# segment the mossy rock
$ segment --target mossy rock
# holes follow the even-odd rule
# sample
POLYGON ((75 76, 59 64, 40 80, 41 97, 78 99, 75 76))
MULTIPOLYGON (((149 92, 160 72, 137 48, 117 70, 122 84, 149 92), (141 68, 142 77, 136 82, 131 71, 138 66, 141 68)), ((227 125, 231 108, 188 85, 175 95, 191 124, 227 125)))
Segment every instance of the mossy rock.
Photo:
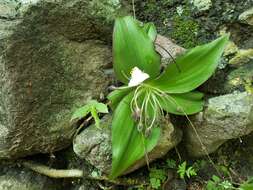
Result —
POLYGON ((225 69, 221 69, 216 72, 211 78, 200 87, 200 90, 208 94, 215 95, 227 94, 232 93, 235 91, 245 92, 246 91, 252 94, 253 90, 253 62, 251 59, 250 61, 243 65, 238 66, 238 68, 235 68, 228 65, 225 69))
POLYGON ((154 22, 160 34, 175 39, 177 43, 185 48, 191 48, 197 45, 205 43, 212 40, 218 36, 219 36, 221 28, 225 28, 227 32, 231 32, 231 37, 242 47, 249 42, 253 40, 253 28, 249 25, 241 24, 241 20, 238 20, 239 15, 246 11, 253 6, 252 0, 238 1, 223 1, 219 0, 215 1, 205 0, 194 0, 190 1, 186 0, 162 0, 158 1, 154 0, 136 0, 136 10, 137 18, 146 22, 154 22))
POLYGON ((184 129, 185 140, 184 142, 190 155, 198 157, 203 156, 207 154, 215 152, 221 145, 230 139, 234 139, 250 134, 253 130, 253 95, 249 93, 245 92, 234 92, 236 93, 211 98, 207 101, 205 109, 201 112, 195 115, 190 118, 194 126, 190 125, 184 129))
POLYGON ((62 180, 58 179, 50 179, 49 177, 43 176, 32 171, 28 169, 23 168, 12 165, 0 165, 1 169, 0 174, 0 189, 3 190, 55 190, 61 190, 63 187, 62 183, 63 184, 62 180))
POLYGON ((111 64, 111 48, 110 41, 114 16, 121 14, 124 7, 120 1, 76 0, 72 1, 64 0, 42 0, 24 1, 0 0, 0 99, 0 158, 15 158, 38 153, 52 152, 68 146, 75 131, 75 125, 69 122, 71 115, 75 109, 83 105, 88 99, 99 98, 100 94, 105 92, 112 78, 104 72, 111 64), (6 9, 1 9, 2 5, 10 8, 7 15, 6 9))

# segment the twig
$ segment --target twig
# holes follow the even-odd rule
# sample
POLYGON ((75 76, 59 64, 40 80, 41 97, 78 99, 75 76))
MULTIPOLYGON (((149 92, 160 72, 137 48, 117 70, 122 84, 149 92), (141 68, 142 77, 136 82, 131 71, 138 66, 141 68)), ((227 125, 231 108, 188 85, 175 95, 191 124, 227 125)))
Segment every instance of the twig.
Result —
POLYGON ((75 138, 79 133, 82 128, 86 125, 88 124, 88 123, 92 118, 92 116, 89 117, 83 121, 83 122, 77 129, 74 135, 73 139, 75 139, 75 138))
POLYGON ((147 182, 142 180, 126 178, 110 179, 104 176, 96 177, 86 174, 81 170, 77 169, 54 169, 44 165, 31 161, 24 161, 20 163, 25 167, 30 169, 40 174, 53 178, 85 178, 93 180, 104 181, 109 182, 116 185, 130 186, 147 185, 147 182))
POLYGON ((180 163, 182 160, 181 156, 177 148, 177 146, 175 146, 175 150, 178 156, 179 160, 180 163))
POLYGON ((170 52, 165 48, 161 45, 157 43, 154 44, 158 46, 161 48, 169 55, 176 66, 177 70, 179 71, 180 74, 181 72, 181 70, 179 66, 174 58, 170 52))
POLYGON ((229 170, 233 175, 237 177, 240 183, 242 183, 246 180, 244 180, 238 175, 238 173, 231 168, 229 168, 229 170))

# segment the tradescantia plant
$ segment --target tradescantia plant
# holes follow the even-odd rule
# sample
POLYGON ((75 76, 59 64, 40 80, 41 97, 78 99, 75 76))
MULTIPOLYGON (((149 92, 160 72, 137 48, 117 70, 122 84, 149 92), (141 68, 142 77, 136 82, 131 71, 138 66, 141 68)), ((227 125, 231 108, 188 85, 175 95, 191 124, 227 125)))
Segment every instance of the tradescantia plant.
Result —
POLYGON ((203 94, 195 90, 199 86, 203 83, 214 73, 225 46, 228 40, 228 36, 221 37, 209 43, 189 50, 181 56, 176 59, 176 64, 169 64, 162 73, 161 66, 160 57, 156 52, 154 46, 154 41, 157 35, 155 27, 152 23, 143 24, 131 17, 116 18, 113 35, 113 65, 115 74, 118 80, 125 84, 125 86, 120 87, 109 94, 108 97, 111 103, 110 105, 114 112, 112 124, 112 161, 111 178, 115 178, 124 173, 130 166, 143 157, 155 147, 158 141, 161 132, 159 126, 164 117, 163 113, 166 112, 178 115, 188 115, 197 113, 203 109, 203 94))

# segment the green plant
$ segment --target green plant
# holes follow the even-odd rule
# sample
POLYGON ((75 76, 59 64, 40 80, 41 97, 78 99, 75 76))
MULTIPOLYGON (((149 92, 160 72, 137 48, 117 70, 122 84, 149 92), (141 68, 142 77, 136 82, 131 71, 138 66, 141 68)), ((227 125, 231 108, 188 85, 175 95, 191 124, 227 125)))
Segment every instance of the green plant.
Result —
POLYGON ((187 168, 187 164, 185 160, 183 163, 178 166, 177 172, 182 180, 183 179, 184 179, 186 175, 188 178, 189 178, 193 176, 196 176, 197 174, 195 170, 192 166, 188 167, 187 168))
POLYGON ((206 186, 206 190, 228 190, 237 189, 233 187, 232 183, 227 180, 224 180, 224 181, 219 178, 218 176, 214 175, 213 175, 211 180, 208 181, 206 186))
POLYGON ((229 167, 224 165, 217 165, 217 169, 222 173, 222 175, 226 176, 230 176, 230 174, 229 167))
POLYGON ((253 190, 253 177, 251 178, 247 181, 240 185, 240 186, 239 190, 253 190))
POLYGON ((125 84, 125 86, 120 87, 107 96, 111 103, 111 107, 114 111, 112 125, 112 168, 110 177, 114 178, 122 174, 128 168, 154 148, 158 141, 160 134, 160 130, 159 126, 164 118, 164 111, 174 114, 181 115, 188 115, 196 113, 202 110, 203 106, 203 94, 194 90, 207 80, 213 73, 218 65, 219 59, 228 40, 227 36, 221 37, 207 44, 193 48, 181 56, 176 59, 176 64, 170 64, 161 74, 161 64, 159 55, 155 52, 154 41, 156 37, 156 31, 155 26, 151 23, 143 24, 129 16, 116 19, 113 34, 113 65, 115 74, 118 80, 125 84))
POLYGON ((167 165, 167 167, 172 169, 176 169, 177 165, 175 160, 171 159, 167 159, 166 161, 167 165))
POLYGON ((100 103, 95 100, 91 100, 87 102, 87 104, 80 108, 75 111, 71 118, 71 121, 78 119, 78 120, 85 117, 90 113, 93 118, 94 118, 95 124, 99 129, 100 127, 100 120, 98 116, 98 113, 108 113, 108 109, 106 104, 100 103))
POLYGON ((185 6, 184 9, 183 16, 181 16, 177 14, 173 16, 173 29, 171 34, 172 38, 176 40, 180 43, 181 43, 183 47, 188 48, 193 47, 201 42, 200 41, 197 36, 199 29, 199 24, 192 18, 187 14, 189 14, 189 10, 186 10, 185 6))
POLYGON ((160 189, 161 186, 164 181, 165 183, 165 181, 167 177, 167 176, 165 171, 161 169, 151 168, 150 171, 149 175, 150 185, 153 189, 160 189))
POLYGON ((194 167, 196 171, 198 171, 204 168, 208 163, 206 160, 200 159, 201 160, 197 160, 193 163, 193 167, 194 167))

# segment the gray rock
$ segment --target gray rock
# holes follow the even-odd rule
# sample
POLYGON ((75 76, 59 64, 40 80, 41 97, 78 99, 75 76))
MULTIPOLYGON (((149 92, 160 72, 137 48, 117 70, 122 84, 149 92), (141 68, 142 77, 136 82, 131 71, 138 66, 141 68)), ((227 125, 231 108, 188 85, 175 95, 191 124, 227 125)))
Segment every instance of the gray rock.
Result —
POLYGON ((230 94, 234 92, 235 91, 242 91, 240 92, 247 91, 252 91, 253 87, 251 83, 253 75, 253 59, 246 64, 241 65, 237 68, 233 68, 226 70, 218 70, 213 77, 212 77, 200 87, 201 91, 207 94, 219 95, 224 94, 230 94))
POLYGON ((238 138, 245 135, 250 134, 253 130, 253 95, 246 92, 236 92, 233 94, 229 94, 227 95, 210 98, 207 103, 206 108, 204 111, 190 118, 193 123, 196 133, 192 126, 188 126, 184 131, 185 135, 185 144, 187 148, 190 155, 195 156, 199 156, 206 155, 206 153, 210 153, 214 152, 217 148, 225 142, 230 139, 238 138))
POLYGON ((181 54, 185 51, 185 49, 179 46, 172 41, 173 40, 161 35, 157 35, 155 42, 155 46, 156 50, 161 56, 161 62, 162 66, 166 67, 167 65, 173 61, 172 58, 174 59, 177 56, 181 54))
MULTIPOLYGON (((102 172, 106 174, 110 173, 111 165, 111 139, 110 130, 111 120, 111 116, 107 116, 103 119, 101 124, 104 130, 100 130, 93 125, 84 130, 78 135, 74 141, 73 146, 74 151, 77 155, 79 157, 86 160, 91 164, 97 168, 102 172)), ((148 155, 150 161, 154 161, 154 160, 162 157, 163 156, 180 142, 182 137, 182 132, 179 128, 174 128, 172 124, 168 124, 167 126, 163 126, 162 134, 158 143, 156 146, 148 155)), ((146 163, 145 158, 136 162, 126 173, 129 173, 145 165, 146 163)))
POLYGON ((164 190, 186 190, 187 188, 187 186, 185 180, 181 179, 174 179, 170 181, 167 182, 169 183, 166 183, 164 190))
POLYGON ((120 1, 110 0, 83 0, 24 0, 20 1, 0 0, 0 159, 21 157, 41 152, 45 153, 61 149, 70 144, 74 130, 73 125, 68 122, 74 110, 91 98, 98 98, 110 82, 109 77, 103 71, 111 62, 111 49, 107 42, 111 38, 112 22, 114 17, 119 14, 122 7, 120 1))
POLYGON ((110 129, 111 121, 112 121, 111 117, 107 117, 102 120, 100 125, 103 130, 100 130, 94 125, 89 126, 88 128, 84 130, 78 135, 76 137, 73 142, 73 149, 76 154, 79 158, 87 160, 88 162, 99 169, 99 170, 104 171, 107 173, 110 171, 111 165, 111 140, 110 129))
POLYGON ((251 7, 251 8, 245 11, 239 15, 239 20, 250 25, 253 25, 253 7, 251 7))
POLYGON ((72 189, 70 190, 94 190, 101 189, 99 187, 95 188, 97 187, 87 187, 87 185, 85 184, 83 184, 79 186, 76 186, 72 189))
POLYGON ((1 169, 0 174, 0 189, 3 190, 58 190, 62 189, 61 181, 59 180, 54 180, 44 176, 35 173, 29 170, 12 166, 6 166, 0 165, 1 169))
POLYGON ((170 61, 172 56, 174 58, 181 54, 185 51, 185 49, 178 45, 173 42, 172 39, 170 39, 164 36, 158 34, 156 38, 155 43, 156 51, 161 55, 162 59, 170 61))
MULTIPOLYGON (((56 158, 60 158, 60 160, 64 160, 65 161, 59 163, 59 159, 55 160, 57 165, 53 168, 58 168, 60 167, 66 169, 76 169, 80 170, 85 171, 85 175, 89 175, 92 176, 92 172, 94 171, 94 167, 88 163, 84 160, 79 158, 74 152, 72 146, 71 146, 66 149, 59 151, 55 153, 54 154, 56 158)), ((82 177, 84 178, 72 178, 69 180, 65 178, 64 180, 65 184, 64 183, 65 187, 68 182, 70 184, 68 188, 62 188, 65 190, 96 190, 100 189, 98 185, 96 180, 92 180, 86 177, 82 177)))
POLYGON ((200 11, 205 11, 211 8, 212 4, 212 1, 210 0, 191 0, 191 3, 200 11))

